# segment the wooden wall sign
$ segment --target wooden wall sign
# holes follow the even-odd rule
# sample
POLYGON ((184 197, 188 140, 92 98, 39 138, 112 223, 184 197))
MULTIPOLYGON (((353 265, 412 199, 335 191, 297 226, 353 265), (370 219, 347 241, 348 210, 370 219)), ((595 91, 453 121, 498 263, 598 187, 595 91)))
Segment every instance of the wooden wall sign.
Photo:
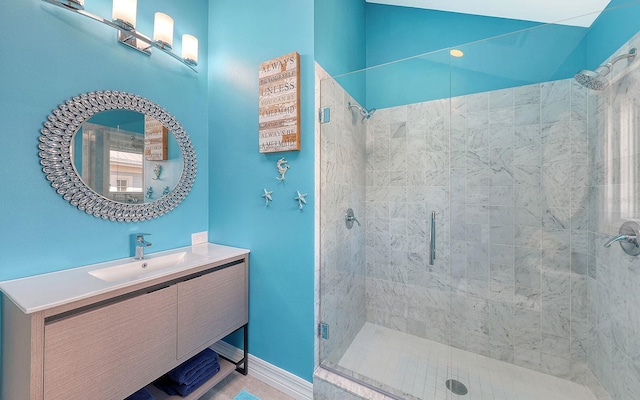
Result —
POLYGON ((292 53, 261 63, 259 73, 259 153, 267 153, 300 150, 300 72, 299 68, 300 58, 297 52, 292 53))
POLYGON ((144 158, 148 161, 156 161, 167 160, 168 156, 168 129, 163 124, 152 117, 145 116, 144 152, 144 158))

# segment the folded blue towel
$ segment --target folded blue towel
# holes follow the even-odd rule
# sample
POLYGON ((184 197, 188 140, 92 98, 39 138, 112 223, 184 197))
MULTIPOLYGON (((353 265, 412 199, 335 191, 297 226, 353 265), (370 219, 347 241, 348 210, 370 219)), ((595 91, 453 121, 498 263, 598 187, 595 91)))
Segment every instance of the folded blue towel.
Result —
POLYGON ((198 374, 194 378, 192 383, 188 384, 180 384, 165 375, 154 382, 155 386, 169 395, 179 395, 183 397, 187 396, 220 371, 220 366, 217 361, 214 365, 200 370, 198 374))
POLYGON ((192 383, 202 369, 207 369, 219 362, 219 357, 217 353, 211 349, 207 348, 183 363, 166 374, 168 378, 180 384, 184 384, 188 385, 192 383))
POLYGON ((126 400, 155 400, 151 393, 145 388, 142 388, 125 399, 126 400))

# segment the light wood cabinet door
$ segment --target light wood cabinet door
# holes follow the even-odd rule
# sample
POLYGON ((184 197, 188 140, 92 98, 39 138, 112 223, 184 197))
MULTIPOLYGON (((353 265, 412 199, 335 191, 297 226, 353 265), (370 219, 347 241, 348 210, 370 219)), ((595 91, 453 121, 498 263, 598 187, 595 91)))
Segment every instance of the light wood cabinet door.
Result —
POLYGON ((242 263, 221 269, 178 284, 178 340, 177 351, 178 359, 192 355, 203 348, 222 338, 248 322, 247 269, 246 261, 242 263))
POLYGON ((176 361, 176 312, 177 286, 172 286, 49 323, 45 325, 44 382, 45 400, 67 400, 107 399, 120 400, 162 375, 176 361))

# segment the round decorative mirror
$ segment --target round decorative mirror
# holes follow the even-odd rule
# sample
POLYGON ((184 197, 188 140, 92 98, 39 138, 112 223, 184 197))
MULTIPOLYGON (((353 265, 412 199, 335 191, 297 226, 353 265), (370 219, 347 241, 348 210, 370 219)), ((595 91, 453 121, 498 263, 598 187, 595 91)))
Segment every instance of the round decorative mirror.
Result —
POLYGON ((61 196, 79 209, 100 218, 123 222, 134 222, 152 219, 164 214, 176 207, 187 195, 193 184, 196 172, 196 162, 195 151, 187 133, 175 118, 160 106, 137 95, 115 91, 97 91, 79 95, 66 101, 50 114, 41 131, 39 150, 40 162, 47 179, 61 196))

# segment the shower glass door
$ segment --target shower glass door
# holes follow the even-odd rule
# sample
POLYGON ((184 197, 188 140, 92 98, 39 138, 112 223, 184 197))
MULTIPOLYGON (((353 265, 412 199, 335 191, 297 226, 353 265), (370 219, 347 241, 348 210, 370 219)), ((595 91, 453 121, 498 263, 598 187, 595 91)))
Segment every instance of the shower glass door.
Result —
POLYGON ((450 70, 449 50, 423 55, 391 64, 321 81, 321 104, 330 109, 331 121, 320 126, 321 192, 320 319, 326 326, 328 337, 320 340, 321 365, 402 398, 414 399, 445 398, 450 367, 451 305, 450 232, 450 70), (347 221, 346 212, 351 208, 357 221, 347 221), (432 215, 435 247, 432 251, 432 215))

